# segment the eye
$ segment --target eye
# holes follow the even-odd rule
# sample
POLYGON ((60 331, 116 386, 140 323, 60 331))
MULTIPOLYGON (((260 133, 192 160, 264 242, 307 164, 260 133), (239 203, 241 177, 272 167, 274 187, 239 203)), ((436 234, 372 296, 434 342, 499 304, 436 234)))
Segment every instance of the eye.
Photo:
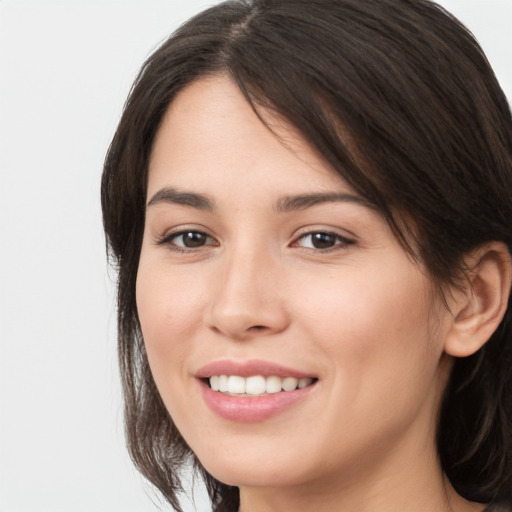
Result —
POLYGON ((191 230, 185 230, 173 233, 166 235, 163 239, 158 241, 158 245, 169 245, 174 250, 191 250, 203 247, 205 246, 216 245, 215 241, 212 237, 201 231, 191 230))
POLYGON ((316 232, 311 232, 301 235, 293 245, 302 247, 307 249, 320 250, 327 250, 339 247, 343 247, 354 243, 355 242, 336 233, 323 231, 318 231, 316 232))

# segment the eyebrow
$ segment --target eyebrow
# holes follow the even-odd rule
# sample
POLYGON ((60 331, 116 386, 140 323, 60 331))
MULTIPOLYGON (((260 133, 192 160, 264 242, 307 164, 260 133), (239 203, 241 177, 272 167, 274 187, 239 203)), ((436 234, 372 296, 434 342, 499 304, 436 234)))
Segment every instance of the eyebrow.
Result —
MULTIPOLYGON (((278 213, 283 213, 307 209, 320 204, 335 202, 345 202, 357 204, 369 208, 375 208, 366 199, 352 194, 344 193, 310 193, 306 194, 284 196, 278 199, 274 205, 274 210, 278 213)), ((161 203, 177 204, 211 212, 215 212, 215 202, 206 195, 192 192, 180 191, 174 188, 166 187, 156 192, 147 203, 146 208, 161 203)))
POLYGON ((205 195, 196 193, 180 191, 174 188, 163 188, 156 192, 147 203, 146 208, 161 203, 177 204, 187 206, 201 210, 205 210, 211 212, 215 210, 214 203, 213 201, 205 195))
POLYGON ((352 194, 344 193, 313 193, 311 194, 307 194, 291 196, 284 196, 277 201, 275 205, 275 210, 278 212, 288 212, 302 210, 321 204, 333 202, 345 202, 354 203, 369 208, 375 208, 366 199, 352 194))

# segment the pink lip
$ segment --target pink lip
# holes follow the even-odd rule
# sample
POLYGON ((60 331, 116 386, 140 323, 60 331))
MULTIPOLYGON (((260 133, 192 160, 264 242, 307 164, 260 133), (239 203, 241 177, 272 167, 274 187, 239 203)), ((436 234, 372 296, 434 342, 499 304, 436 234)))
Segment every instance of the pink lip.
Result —
POLYGON ((315 377, 315 375, 306 373, 282 366, 271 362, 260 360, 237 361, 225 360, 220 360, 208 364, 204 366, 196 372, 196 377, 202 379, 207 378, 213 375, 235 375, 243 377, 248 377, 258 375, 266 377, 271 376, 276 376, 281 378, 290 377, 298 378, 315 377))
POLYGON ((265 361, 252 360, 243 362, 227 361, 219 361, 208 364, 200 369, 196 374, 201 390, 202 396, 206 404, 214 413, 223 418, 232 421, 245 423, 262 421, 280 413, 307 397, 314 387, 315 383, 304 388, 292 391, 275 393, 261 396, 249 397, 230 396, 211 389, 205 379, 213 375, 235 375, 246 377, 257 375, 302 378, 315 376, 265 361))

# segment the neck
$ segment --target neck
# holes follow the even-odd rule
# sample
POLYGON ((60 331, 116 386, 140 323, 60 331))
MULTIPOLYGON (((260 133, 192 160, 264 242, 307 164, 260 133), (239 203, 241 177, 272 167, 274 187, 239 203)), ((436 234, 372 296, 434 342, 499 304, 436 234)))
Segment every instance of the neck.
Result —
POLYGON ((413 510, 417 512, 481 512, 485 507, 481 504, 467 502, 457 494, 443 473, 436 454, 435 442, 428 446, 417 446, 417 437, 413 436, 411 444, 402 438, 396 449, 382 457, 376 462, 374 451, 372 449, 371 464, 363 460, 354 461, 346 471, 337 475, 336 479, 323 478, 316 481, 288 487, 240 488, 240 512, 290 512, 298 510, 305 512, 395 512, 399 510, 413 510))
MULTIPOLYGON (((485 507, 481 504, 468 502, 457 494, 443 473, 437 453, 436 439, 437 415, 431 412, 438 410, 440 399, 449 374, 450 361, 444 361, 445 379, 438 379, 437 388, 432 390, 412 422, 374 442, 368 452, 355 454, 334 472, 331 467, 320 471, 315 480, 294 481, 292 485, 281 485, 273 487, 240 487, 240 512, 290 512, 298 510, 302 512, 392 512, 401 511, 428 512, 482 512, 485 507)), ((285 475, 280 475, 280 484, 285 484, 285 475)))

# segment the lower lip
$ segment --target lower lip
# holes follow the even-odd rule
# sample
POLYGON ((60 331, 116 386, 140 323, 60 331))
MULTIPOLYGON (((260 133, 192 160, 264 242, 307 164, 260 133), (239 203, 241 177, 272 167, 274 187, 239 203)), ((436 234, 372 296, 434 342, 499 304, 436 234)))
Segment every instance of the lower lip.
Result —
POLYGON ((248 397, 244 397, 230 396, 217 391, 213 391, 204 381, 200 381, 202 396, 207 405, 214 413, 223 418, 232 421, 246 423, 262 421, 280 413, 297 403, 306 397, 314 386, 314 384, 301 389, 290 391, 274 393, 262 396, 248 397))

